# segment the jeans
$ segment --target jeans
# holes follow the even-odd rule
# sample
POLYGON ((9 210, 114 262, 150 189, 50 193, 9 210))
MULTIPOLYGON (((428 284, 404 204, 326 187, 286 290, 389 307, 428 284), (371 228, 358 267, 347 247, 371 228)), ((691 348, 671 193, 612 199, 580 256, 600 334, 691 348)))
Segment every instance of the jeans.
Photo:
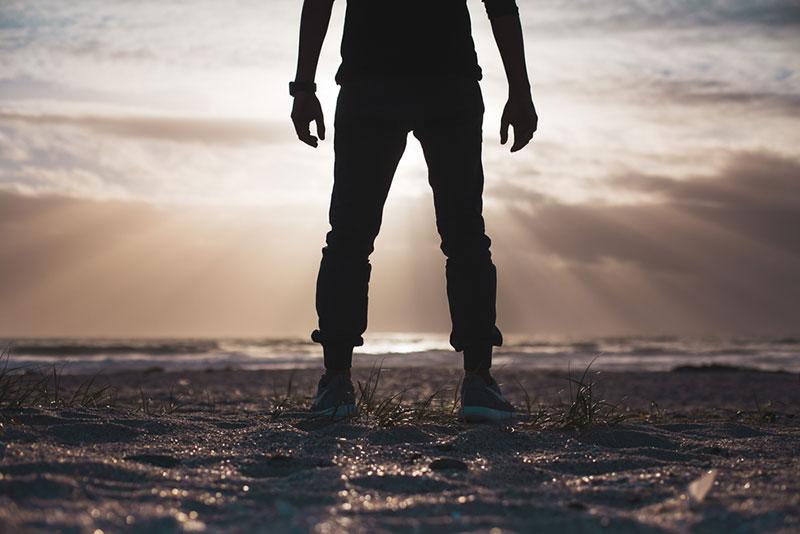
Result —
POLYGON ((393 177, 411 131, 421 144, 429 172, 428 179, 433 192, 437 227, 446 261, 447 294, 452 325, 450 344, 457 351, 473 352, 482 361, 469 363, 488 369, 491 363, 491 346, 502 346, 502 334, 495 325, 496 269, 491 259, 490 238, 486 235, 482 210, 483 175, 481 155, 484 105, 479 85, 476 80, 439 78, 408 80, 370 79, 348 82, 341 87, 336 107, 334 148, 335 154, 334 181, 329 214, 331 229, 327 234, 317 281, 316 306, 320 327, 312 333, 312 339, 324 346, 326 367, 349 367, 353 347, 362 345, 367 323, 368 287, 371 270, 369 258, 381 225, 383 209, 393 177))

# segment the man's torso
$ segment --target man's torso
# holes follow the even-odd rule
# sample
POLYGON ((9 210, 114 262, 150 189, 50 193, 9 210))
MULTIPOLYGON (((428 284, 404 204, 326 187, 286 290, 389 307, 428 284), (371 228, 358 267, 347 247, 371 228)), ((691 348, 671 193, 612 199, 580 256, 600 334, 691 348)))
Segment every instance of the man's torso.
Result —
POLYGON ((342 55, 342 64, 337 75, 337 82, 341 83, 354 79, 368 77, 412 77, 445 76, 463 77, 480 80, 481 76, 471 32, 470 18, 466 0, 348 0, 346 19, 341 51, 342 55))

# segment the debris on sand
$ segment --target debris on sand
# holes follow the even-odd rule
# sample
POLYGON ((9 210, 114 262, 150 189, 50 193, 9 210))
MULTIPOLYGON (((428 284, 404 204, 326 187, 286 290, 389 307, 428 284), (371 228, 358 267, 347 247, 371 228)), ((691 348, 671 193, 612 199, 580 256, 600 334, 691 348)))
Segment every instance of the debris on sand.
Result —
POLYGON ((698 504, 703 502, 714 484, 718 471, 715 469, 711 469, 688 485, 688 495, 690 500, 690 504, 698 504))

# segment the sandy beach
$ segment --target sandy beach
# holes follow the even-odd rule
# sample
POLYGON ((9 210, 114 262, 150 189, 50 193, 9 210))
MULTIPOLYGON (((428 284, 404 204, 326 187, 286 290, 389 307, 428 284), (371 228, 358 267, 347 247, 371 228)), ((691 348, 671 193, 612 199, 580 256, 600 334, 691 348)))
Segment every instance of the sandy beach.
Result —
POLYGON ((513 532, 795 532, 800 530, 800 384, 797 374, 711 368, 664 372, 590 372, 583 384, 592 383, 588 413, 579 409, 590 391, 567 379, 567 370, 513 372, 501 369, 495 374, 522 415, 511 425, 466 425, 456 420, 454 403, 458 369, 424 368, 356 369, 353 378, 361 383, 361 414, 348 422, 311 417, 303 412, 319 376, 317 371, 251 371, 123 372, 92 378, 83 374, 50 378, 27 375, 16 383, 40 383, 41 398, 10 405, 9 394, 3 401, 0 458, 0 531, 63 532, 280 532, 477 532, 495 529, 513 532))

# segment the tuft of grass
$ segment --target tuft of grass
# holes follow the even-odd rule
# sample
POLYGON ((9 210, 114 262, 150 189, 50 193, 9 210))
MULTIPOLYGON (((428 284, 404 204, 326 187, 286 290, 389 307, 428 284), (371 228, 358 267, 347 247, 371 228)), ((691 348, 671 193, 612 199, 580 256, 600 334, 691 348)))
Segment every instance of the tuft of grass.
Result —
POLYGON ((536 405, 536 399, 530 395, 528 390, 521 381, 515 378, 515 382, 522 392, 524 397, 524 417, 522 424, 526 426, 542 429, 555 429, 560 428, 563 424, 560 417, 561 413, 552 410, 540 402, 536 405))
POLYGON ((514 380, 524 395, 526 419, 521 423, 525 426, 546 430, 556 430, 573 429, 584 431, 596 426, 609 426, 621 423, 629 416, 621 412, 618 406, 602 399, 598 399, 596 393, 596 383, 592 380, 591 367, 599 355, 586 366, 580 377, 574 377, 570 368, 567 376, 569 396, 567 400, 554 407, 541 404, 535 405, 535 399, 531 397, 527 389, 519 380, 514 380))
POLYGON ((295 370, 292 370, 289 375, 287 383, 284 391, 280 391, 280 389, 273 379, 273 394, 268 399, 270 407, 267 414, 273 420, 281 416, 301 408, 304 405, 301 399, 293 397, 294 389, 295 370))
POLYGON ((581 430, 586 430, 593 426, 608 426, 622 422, 627 416, 619 411, 618 406, 596 397, 595 392, 595 383, 591 378, 590 372, 591 367, 599 356, 598 354, 585 368, 580 378, 574 378, 570 369, 568 378, 570 393, 569 401, 558 419, 558 421, 563 428, 571 428, 581 430))
POLYGON ((365 382, 358 380, 356 383, 359 395, 357 401, 357 407, 359 411, 370 412, 374 412, 377 407, 376 402, 376 393, 383 369, 383 359, 379 365, 373 365, 365 382))
POLYGON ((460 398, 462 381, 458 377, 456 380, 456 386, 453 390, 453 396, 449 412, 450 412, 450 415, 454 415, 457 413, 460 403, 460 398))
POLYGON ((458 406, 458 385, 455 390, 452 402, 448 401, 448 388, 442 387, 437 388, 430 394, 419 400, 411 401, 406 400, 408 388, 395 393, 386 395, 378 395, 378 389, 384 369, 382 360, 379 364, 373 365, 365 381, 357 381, 358 396, 356 404, 357 412, 352 419, 360 423, 382 427, 389 427, 404 424, 431 422, 442 422, 450 419, 458 406))
POLYGON ((174 414, 188 405, 175 395, 174 390, 170 389, 166 397, 155 402, 140 386, 139 390, 138 405, 135 411, 148 416, 162 416, 174 414))
POLYGON ((140 402, 139 411, 146 415, 151 415, 150 403, 150 399, 145 394, 142 388, 140 386, 139 390, 140 394, 140 402))
POLYGON ((170 389, 167 397, 161 407, 162 412, 166 415, 170 415, 176 413, 185 406, 184 402, 178 398, 173 389, 170 389))
POLYGON ((204 397, 203 401, 199 403, 199 406, 206 408, 212 413, 216 413, 216 401, 214 397, 207 389, 204 393, 204 397))
POLYGON ((773 404, 770 400, 766 403, 761 403, 755 393, 753 393, 753 400, 756 410, 757 417, 760 421, 767 422, 775 422, 778 417, 778 412, 773 409, 773 404))
POLYGON ((753 397, 754 411, 747 411, 741 410, 736 413, 737 417, 743 417, 746 419, 761 423, 775 423, 782 419, 791 419, 797 416, 800 412, 794 411, 794 414, 784 402, 771 400, 764 403, 761 402, 754 392, 753 397))
POLYGON ((651 400, 649 407, 649 413, 646 418, 650 422, 658 424, 664 421, 665 415, 663 410, 656 401, 651 400))
POLYGON ((96 385, 97 373, 80 383, 71 393, 64 390, 60 371, 54 364, 50 372, 41 372, 40 368, 29 366, 10 367, 11 345, 0 350, 0 360, 3 364, 0 368, 0 409, 9 410, 18 410, 35 407, 65 408, 71 407, 95 408, 108 405, 112 401, 114 390, 109 386, 96 385))
POLYGON ((67 401, 66 406, 76 406, 96 408, 102 406, 109 406, 114 404, 114 396, 115 390, 109 385, 95 385, 96 378, 100 375, 96 373, 87 380, 79 384, 67 401))
POLYGON ((404 405, 403 401, 406 393, 406 389, 391 395, 381 398, 377 396, 377 392, 383 370, 383 360, 379 364, 373 365, 365 381, 357 380, 358 397, 356 401, 357 412, 354 419, 360 422, 385 427, 397 425, 408 419, 410 414, 408 407, 404 405))
POLYGON ((514 380, 517 385, 523 393, 524 395, 525 408, 525 412, 529 418, 532 416, 533 410, 533 402, 531 397, 526 387, 515 377, 514 380))

